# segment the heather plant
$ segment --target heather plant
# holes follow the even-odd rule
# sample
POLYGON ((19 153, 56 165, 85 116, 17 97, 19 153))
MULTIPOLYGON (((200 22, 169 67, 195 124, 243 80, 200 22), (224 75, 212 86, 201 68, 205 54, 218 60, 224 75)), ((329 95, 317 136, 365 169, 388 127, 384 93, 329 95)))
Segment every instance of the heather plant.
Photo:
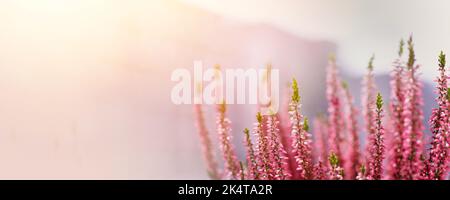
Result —
POLYGON ((358 123, 357 119, 358 111, 354 104, 352 95, 351 94, 347 83, 343 81, 343 87, 345 94, 346 99, 345 103, 346 111, 345 117, 346 121, 347 138, 347 150, 345 166, 345 172, 346 170, 345 179, 355 179, 361 166, 360 151, 360 146, 358 128, 358 123))
POLYGON ((439 74, 436 80, 436 105, 428 122, 431 133, 429 143, 424 142, 425 133, 424 126, 422 84, 420 77, 420 68, 416 61, 413 41, 411 36, 406 43, 408 56, 403 58, 405 42, 401 41, 398 56, 394 61, 390 82, 391 92, 385 103, 375 84, 373 55, 370 60, 362 84, 362 106, 356 106, 348 86, 339 76, 339 70, 334 57, 329 59, 326 78, 326 95, 328 104, 327 113, 318 115, 311 120, 311 127, 308 118, 302 114, 302 102, 305 97, 300 96, 299 82, 294 78, 290 85, 290 92, 279 112, 257 113, 252 132, 245 128, 243 138, 246 153, 245 162, 239 161, 232 140, 231 123, 226 114, 226 105, 224 101, 216 106, 217 115, 216 126, 223 162, 223 169, 219 170, 211 140, 203 114, 201 105, 194 105, 197 126, 207 170, 212 179, 285 180, 289 179, 312 180, 341 180, 345 179, 366 180, 440 180, 447 179, 449 174, 450 111, 450 89, 448 83, 445 54, 441 52, 438 58, 438 68, 439 74), (365 144, 360 142, 360 138, 365 138, 365 144))

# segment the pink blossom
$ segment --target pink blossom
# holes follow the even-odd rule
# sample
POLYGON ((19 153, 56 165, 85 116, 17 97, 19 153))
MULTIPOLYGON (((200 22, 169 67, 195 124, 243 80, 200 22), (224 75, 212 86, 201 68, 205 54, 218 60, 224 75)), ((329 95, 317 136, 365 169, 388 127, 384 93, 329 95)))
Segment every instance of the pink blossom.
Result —
POLYGON ((356 108, 353 103, 353 98, 350 92, 346 83, 343 83, 343 87, 345 92, 346 101, 345 102, 345 107, 347 110, 345 117, 346 121, 346 127, 348 134, 349 132, 348 139, 348 144, 347 142, 348 150, 346 155, 345 170, 345 175, 346 179, 353 179, 356 177, 361 165, 360 158, 360 149, 358 129, 358 124, 357 120, 358 112, 356 108))
POLYGON ((253 142, 252 144, 251 140, 248 128, 244 130, 245 137, 245 139, 244 143, 247 149, 247 158, 246 156, 248 173, 247 178, 250 179, 257 180, 260 178, 259 175, 258 164, 256 158, 255 152, 253 146, 253 142))
POLYGON ((339 166, 339 159, 335 153, 331 152, 330 154, 329 161, 330 166, 329 175, 329 179, 334 180, 343 180, 343 175, 344 171, 343 171, 342 167, 339 166))
POLYGON ((310 135, 308 132, 309 128, 307 119, 306 118, 302 124, 302 120, 303 117, 300 113, 300 107, 301 107, 299 94, 298 89, 297 81, 293 78, 292 86, 293 90, 292 99, 290 105, 290 118, 292 126, 291 130, 292 130, 291 134, 293 139, 293 151, 295 154, 296 161, 298 166, 297 170, 299 171, 299 179, 312 179, 313 173, 313 168, 310 141, 310 135))
POLYGON ((289 112, 289 103, 290 97, 289 92, 289 88, 287 89, 285 93, 281 111, 277 113, 277 118, 281 119, 280 120, 279 126, 280 134, 280 138, 281 142, 287 153, 286 155, 287 157, 287 161, 288 165, 287 170, 286 168, 288 174, 290 174, 292 179, 298 178, 298 172, 296 171, 297 165, 295 160, 295 156, 293 152, 292 145, 291 128, 289 112))
POLYGON ((321 160, 319 160, 315 166, 314 164, 314 179, 317 180, 325 180, 329 179, 328 177, 327 170, 326 166, 323 164, 321 160))
POLYGON ((214 157, 214 151, 208 131, 206 127, 203 114, 202 109, 200 104, 195 104, 194 107, 194 111, 196 119, 196 124, 198 131, 202 149, 203 155, 204 161, 205 159, 207 169, 209 176, 213 179, 218 179, 220 178, 216 161, 214 157))
POLYGON ((342 154, 340 145, 342 141, 341 135, 343 124, 342 120, 341 105, 341 100, 339 97, 341 90, 340 85, 340 81, 338 76, 338 72, 335 60, 334 58, 330 58, 327 70, 327 77, 326 79, 327 83, 326 92, 327 90, 328 109, 329 125, 328 129, 329 135, 329 147, 330 151, 334 152, 340 160, 342 164, 342 154))
POLYGON ((221 150, 225 163, 225 176, 235 179, 239 179, 239 163, 236 156, 233 144, 231 143, 232 139, 230 126, 231 122, 226 116, 226 105, 223 101, 223 103, 217 105, 217 120, 216 122, 217 126, 217 130, 219 137, 221 150))
MULTIPOLYGON (((373 63, 374 57, 373 55, 370 59, 368 66, 368 71, 366 75, 364 76, 362 84, 363 85, 362 92, 362 96, 361 100, 362 104, 362 112, 364 119, 365 132, 366 132, 368 138, 369 138, 374 135, 375 135, 375 126, 374 122, 375 118, 375 98, 376 100, 375 93, 376 87, 373 72, 373 63)), ((366 157, 368 156, 370 149, 366 149, 366 157)), ((366 147, 369 148, 369 146, 366 147)))
POLYGON ((374 180, 380 180, 383 175, 383 167, 384 151, 385 147, 384 142, 384 128, 382 123, 383 113, 383 103, 381 95, 378 93, 377 97, 375 113, 376 113, 375 118, 375 131, 374 135, 370 135, 368 147, 369 151, 368 160, 368 170, 367 179, 374 180))
POLYGON ((446 178, 444 177, 448 174, 449 150, 449 132, 450 128, 449 109, 450 104, 449 104, 447 78, 445 67, 445 56, 442 51, 439 57, 439 69, 440 75, 436 81, 438 83, 437 90, 438 96, 436 100, 438 104, 438 108, 433 109, 433 112, 430 121, 430 125, 432 133, 432 138, 431 147, 428 160, 425 164, 424 170, 422 174, 425 179, 433 179, 441 180, 446 178))
POLYGON ((273 172, 275 176, 274 178, 279 180, 283 180, 287 179, 290 175, 287 171, 288 166, 286 161, 287 159, 286 154, 287 154, 280 140, 279 136, 280 132, 278 126, 279 126, 279 122, 275 114, 271 114, 265 117, 268 119, 266 120, 267 124, 268 137, 270 138, 270 149, 271 165, 274 172, 273 172))
POLYGON ((257 116, 257 121, 254 126, 253 132, 254 134, 257 138, 257 159, 258 167, 260 174, 260 178, 263 180, 270 180, 274 179, 275 175, 271 164, 271 157, 269 135, 268 137, 267 133, 264 128, 263 119, 262 115, 258 111, 257 116))
POLYGON ((391 128, 390 131, 391 137, 390 144, 392 147, 389 153, 389 158, 390 164, 388 165, 389 177, 392 179, 403 179, 402 172, 404 162, 403 159, 403 150, 404 152, 403 142, 406 138, 405 137, 404 129, 405 119, 404 106, 406 94, 405 84, 405 79, 404 64, 401 62, 400 57, 402 56, 404 43, 401 39, 399 54, 399 58, 394 61, 394 66, 395 68, 391 75, 391 87, 390 116, 391 120, 390 121, 391 128))
POLYGON ((314 119, 313 127, 314 143, 314 150, 315 157, 317 157, 316 161, 326 160, 328 157, 328 147, 327 140, 328 134, 327 136, 328 131, 327 120, 324 115, 320 115, 314 119))
POLYGON ((405 101, 404 103, 405 109, 403 110, 405 119, 404 124, 404 133, 405 137, 403 141, 403 160, 404 162, 402 170, 404 179, 418 179, 420 175, 420 170, 422 163, 420 160, 420 156, 422 153, 423 143, 422 145, 424 125, 423 124, 423 114, 422 107, 423 103, 422 96, 422 85, 418 78, 417 71, 419 67, 418 65, 414 65, 415 61, 415 55, 412 41, 412 37, 409 38, 408 43, 409 56, 407 65, 406 80, 407 91, 405 101))

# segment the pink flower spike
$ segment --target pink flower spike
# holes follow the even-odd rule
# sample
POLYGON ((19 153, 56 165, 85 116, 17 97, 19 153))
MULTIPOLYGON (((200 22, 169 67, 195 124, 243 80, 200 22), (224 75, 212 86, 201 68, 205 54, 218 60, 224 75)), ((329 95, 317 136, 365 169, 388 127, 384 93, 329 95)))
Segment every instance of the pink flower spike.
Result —
POLYGON ((214 152, 209 134, 205 124, 202 109, 200 104, 196 104, 194 105, 194 109, 196 120, 196 124, 198 131, 202 149, 203 155, 203 157, 206 163, 207 171, 211 179, 220 179, 220 178, 216 161, 214 156, 214 152))
POLYGON ((291 130, 291 134, 293 139, 293 144, 292 148, 297 162, 297 169, 299 172, 299 179, 312 179, 313 173, 313 168, 311 150, 310 142, 311 142, 310 138, 308 121, 307 119, 302 123, 302 119, 303 117, 300 113, 300 107, 301 107, 297 81, 293 78, 292 86, 293 92, 292 99, 290 105, 290 118, 292 126, 291 130))
POLYGON ((420 170, 423 166, 419 156, 422 154, 423 144, 423 132, 424 130, 422 104, 423 106, 422 91, 422 83, 419 81, 417 71, 419 66, 415 65, 415 55, 412 40, 412 36, 408 41, 408 46, 409 56, 407 66, 406 82, 407 90, 404 106, 405 106, 404 113, 405 120, 404 125, 405 133, 404 131, 403 150, 403 154, 404 162, 402 172, 403 170, 403 178, 411 180, 420 178, 420 170))
POLYGON ((404 43, 402 39, 400 42, 399 58, 395 60, 393 64, 394 66, 394 70, 391 75, 391 80, 390 85, 391 85, 390 112, 391 123, 390 124, 391 127, 390 132, 390 146, 392 147, 388 155, 388 159, 389 163, 388 168, 389 179, 399 180, 403 179, 402 171, 404 162, 403 157, 404 148, 403 143, 406 138, 404 125, 405 125, 406 116, 404 111, 405 107, 405 100, 407 93, 405 85, 405 77, 404 64, 401 62, 400 57, 402 56, 404 43))
POLYGON ((329 150, 335 152, 337 156, 340 160, 340 163, 342 163, 342 155, 340 146, 342 141, 341 135, 343 124, 342 120, 341 105, 341 99, 338 97, 341 91, 340 84, 341 83, 338 76, 338 72, 335 59, 334 57, 331 57, 327 68, 327 86, 326 88, 328 104, 328 116, 329 121, 328 125, 329 125, 328 129, 329 135, 329 150))
POLYGON ((370 180, 381 180, 383 175, 383 161, 385 152, 384 137, 384 128, 382 123, 383 113, 383 101, 380 93, 378 93, 376 103, 376 107, 375 114, 376 112, 375 121, 375 134, 369 137, 369 154, 368 167, 369 165, 367 177, 370 180))
POLYGON ((226 177, 235 179, 239 179, 239 163, 236 156, 234 148, 231 141, 232 141, 231 130, 230 126, 231 122, 226 116, 226 105, 224 101, 222 104, 217 104, 217 120, 216 122, 217 126, 217 130, 219 137, 221 150, 225 163, 225 173, 226 177))
MULTIPOLYGON (((373 135, 375 135, 375 126, 374 122, 375 118, 375 100, 376 98, 375 93, 376 89, 375 80, 373 73, 373 63, 374 57, 373 55, 370 59, 368 66, 368 71, 366 75, 364 76, 362 84, 363 85, 361 103, 362 101, 362 112, 364 119, 365 133, 367 134, 367 138, 369 138, 373 135)), ((369 155, 369 146, 365 145, 367 146, 365 158, 366 160, 369 155)))
POLYGON ((347 157, 345 164, 345 179, 355 179, 361 166, 360 155, 360 146, 359 142, 358 123, 357 119, 358 113, 357 109, 353 103, 353 98, 348 88, 348 86, 344 81, 343 86, 345 93, 346 99, 345 103, 345 107, 347 110, 345 118, 347 132, 349 133, 348 137, 349 137, 347 145, 348 145, 347 157))
POLYGON ((279 137, 280 131, 278 127, 279 126, 279 122, 277 118, 276 114, 271 114, 266 116, 267 120, 266 119, 267 125, 268 136, 270 139, 270 147, 271 165, 275 176, 274 178, 278 180, 285 180, 291 176, 287 173, 288 167, 286 160, 288 159, 286 155, 287 153, 284 148, 281 142, 279 137))
POLYGON ((244 143, 247 149, 247 159, 246 157, 247 163, 248 175, 248 179, 258 180, 260 178, 259 175, 258 164, 256 158, 255 152, 252 144, 248 128, 244 129, 245 139, 244 143))
POLYGON ((327 136, 328 130, 328 125, 327 127, 328 120, 322 115, 318 115, 314 120, 313 126, 314 144, 314 150, 315 148, 314 154, 317 159, 315 161, 317 162, 325 160, 328 158, 328 147, 327 142, 328 134, 327 136))
POLYGON ((430 180, 441 180, 445 179, 449 172, 449 137, 450 126, 449 109, 450 109, 449 96, 450 95, 447 82, 445 65, 446 63, 445 59, 445 55, 441 51, 439 58, 439 69, 440 75, 436 80, 438 84, 437 89, 438 96, 436 100, 438 104, 438 108, 433 109, 432 115, 430 120, 430 124, 432 135, 431 147, 428 160, 425 164, 425 168, 422 172, 422 178, 430 180))
POLYGON ((256 118, 257 118, 257 122, 255 124, 253 131, 254 135, 258 138, 257 147, 257 160, 260 177, 260 179, 265 180, 270 180, 274 179, 275 176, 271 165, 270 147, 269 138, 266 131, 264 130, 263 117, 258 111, 256 118))

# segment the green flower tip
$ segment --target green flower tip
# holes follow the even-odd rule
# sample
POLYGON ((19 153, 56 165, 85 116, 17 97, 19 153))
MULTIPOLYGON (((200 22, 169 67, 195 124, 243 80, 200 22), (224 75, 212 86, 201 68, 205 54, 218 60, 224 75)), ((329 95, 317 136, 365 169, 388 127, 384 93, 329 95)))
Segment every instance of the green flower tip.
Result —
POLYGON ((258 112, 256 116, 258 123, 262 123, 262 116, 260 112, 258 112))
POLYGON ((309 131, 309 125, 308 118, 305 117, 304 120, 303 126, 303 130, 307 132, 309 131))
POLYGON ((226 105, 225 101, 222 101, 219 105, 219 110, 221 113, 225 113, 226 111, 226 105))
POLYGON ((404 47, 404 41, 405 40, 401 39, 399 45, 399 49, 398 53, 399 57, 401 57, 403 53, 404 49, 403 51, 404 47))
POLYGON ((247 128, 246 127, 243 131, 245 135, 249 136, 249 129, 247 128))
POLYGON ((410 70, 414 65, 415 61, 414 43, 413 45, 413 42, 412 35, 411 35, 408 41, 408 48, 409 54, 408 61, 407 65, 410 70))
POLYGON ((445 67, 446 61, 446 55, 442 52, 444 51, 441 51, 439 57, 439 66, 441 67, 445 67))
POLYGON ((330 156, 329 157, 329 161, 331 166, 338 166, 339 162, 339 160, 337 156, 334 152, 331 152, 330 156))
POLYGON ((342 86, 346 91, 348 88, 348 82, 344 81, 342 81, 342 86))
POLYGON ((334 63, 336 60, 336 55, 334 53, 330 53, 328 57, 329 61, 334 63))
POLYGON ((293 78, 292 85, 293 94, 292 95, 292 101, 297 103, 300 102, 300 97, 299 93, 298 86, 297 82, 295 78, 293 78))
POLYGON ((371 72, 373 69, 373 62, 375 57, 374 53, 369 60, 368 67, 368 68, 371 72))
POLYGON ((447 88, 447 100, 450 101, 450 88, 447 88))
POLYGON ((376 106, 377 104, 377 109, 380 110, 381 109, 383 105, 383 101, 382 97, 380 93, 377 94, 376 106))
POLYGON ((366 173, 366 169, 364 165, 361 165, 360 170, 361 174, 365 174, 366 173))

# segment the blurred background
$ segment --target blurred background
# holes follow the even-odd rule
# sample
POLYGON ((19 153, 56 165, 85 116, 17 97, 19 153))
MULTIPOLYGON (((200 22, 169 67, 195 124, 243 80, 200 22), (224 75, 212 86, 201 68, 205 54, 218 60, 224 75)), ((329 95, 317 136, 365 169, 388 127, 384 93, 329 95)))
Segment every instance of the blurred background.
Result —
MULTIPOLYGON (((172 71, 177 68, 193 69, 193 62, 200 59, 208 68, 220 63, 223 68, 263 68, 269 63, 281 72, 281 88, 284 92, 288 81, 294 76, 299 80, 305 115, 312 117, 325 110, 325 67, 329 53, 335 53, 343 77, 350 82, 350 87, 359 104, 361 77, 364 73, 370 56, 375 53, 375 69, 380 90, 388 97, 388 73, 392 69, 391 63, 396 57, 399 40, 413 34, 415 42, 417 62, 422 64, 421 72, 425 85, 425 113, 429 114, 434 100, 432 79, 437 75, 437 56, 440 50, 450 51, 450 13, 446 10, 450 5, 450 1, 440 0, 343 0, 339 1, 327 0, 227 0, 43 0, 0 0, 0 163, 0 179, 207 179, 192 115, 192 105, 174 105, 170 99, 171 88, 177 83, 169 81, 172 71)), ((256 111, 253 105, 230 106, 230 117, 233 122, 234 142, 238 152, 242 152, 242 128, 251 126, 256 111)), ((214 130, 214 108, 208 105, 205 109, 208 124, 213 140, 217 139, 214 130)))

